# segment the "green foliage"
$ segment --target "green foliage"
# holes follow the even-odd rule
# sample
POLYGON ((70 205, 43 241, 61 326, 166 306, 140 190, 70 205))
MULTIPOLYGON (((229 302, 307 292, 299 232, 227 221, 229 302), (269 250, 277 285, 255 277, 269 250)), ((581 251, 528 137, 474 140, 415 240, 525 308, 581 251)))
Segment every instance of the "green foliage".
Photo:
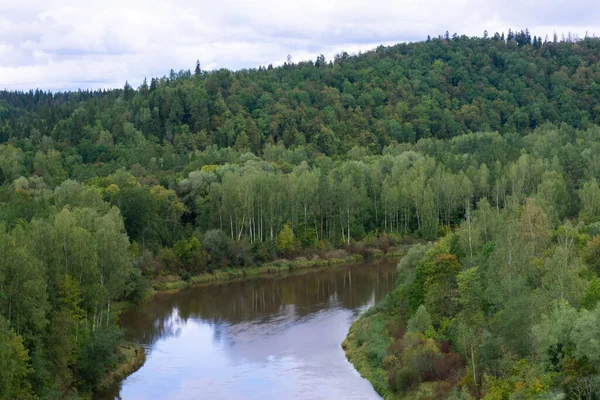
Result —
POLYGON ((585 251, 584 252, 584 259, 587 264, 594 269, 597 274, 600 274, 600 236, 596 236, 587 242, 585 251))
POLYGON ((220 230, 212 230, 205 233, 202 245, 209 255, 211 265, 223 265, 227 263, 227 259, 230 253, 231 239, 220 230))
POLYGON ((31 385, 28 379, 32 371, 29 362, 29 357, 28 352, 23 343, 23 338, 15 334, 9 327, 8 321, 4 317, 0 316, 0 399, 21 399, 26 400, 35 398, 31 385))
POLYGON ((281 231, 279 232, 277 240, 277 245, 278 249, 281 254, 288 254, 294 250, 294 242, 295 238, 292 230, 288 224, 285 224, 281 231))
POLYGON ((407 330, 410 332, 415 332, 423 334, 432 328, 431 318, 424 305, 421 305, 417 310, 413 316, 409 320, 407 326, 407 330))
POLYGON ((419 371, 414 368, 408 367, 403 367, 405 368, 398 369, 391 383, 392 390, 396 391, 405 392, 409 392, 417 386, 421 380, 420 376, 419 371))
POLYGON ((115 353, 115 348, 122 340, 122 331, 112 328, 101 328, 93 333, 93 334, 83 347, 81 351, 81 355, 78 366, 79 371, 84 380, 85 387, 89 389, 94 389, 107 372, 113 370, 117 364, 117 357, 115 353))
MULTIPOLYGON (((401 391, 409 397, 432 397, 459 396, 455 374, 461 374, 460 386, 485 399, 524 398, 560 398, 566 393, 594 393, 600 360, 596 337, 600 332, 599 290, 595 251, 596 239, 589 240, 587 227, 567 221, 550 235, 549 224, 542 209, 535 201, 525 198, 523 207, 508 203, 505 208, 488 214, 485 208, 476 210, 474 219, 466 221, 453 233, 443 238, 425 253, 415 248, 422 258, 418 261, 409 256, 401 264, 401 280, 393 296, 405 293, 409 308, 400 301, 388 302, 366 313, 370 320, 385 315, 407 321, 407 332, 401 337, 396 333, 379 368, 385 368, 388 375, 388 390, 401 391), (462 259, 468 266, 461 266, 456 256, 457 247, 469 249, 462 259)), ((362 346, 368 348, 371 337, 364 336, 362 346)))
POLYGON ((411 246, 406 255, 402 257, 398 264, 398 284, 405 284, 409 283, 414 279, 415 269, 430 248, 430 246, 420 244, 416 244, 411 246))
POLYGON ((354 56, 339 54, 329 64, 323 59, 271 68, 173 73, 137 88, 59 93, 0 91, 0 321, 1 393, 6 397, 45 396, 60 390, 91 390, 114 365, 119 334, 115 330, 114 302, 144 300, 150 276, 178 273, 182 278, 226 266, 248 266, 301 252, 308 257, 341 245, 368 257, 369 247, 394 251, 400 237, 407 244, 416 237, 432 240, 444 235, 434 246, 414 246, 400 262, 398 288, 368 315, 370 327, 355 332, 379 392, 387 393, 387 383, 402 390, 422 381, 414 392, 423 397, 448 397, 461 378, 461 397, 467 398, 466 390, 491 398, 551 396, 589 386, 598 373, 596 355, 599 256, 600 174, 599 44, 598 38, 547 43, 525 31, 482 38, 446 35, 422 42, 383 47, 354 56), (390 334, 407 354, 391 354, 390 334), (388 354, 398 360, 379 368, 388 354), (407 324, 412 335, 402 337, 407 324))
POLYGON ((593 281, 590 281, 583 295, 581 302, 581 306, 589 310, 594 309, 599 302, 600 304, 600 278, 594 277, 593 281))
POLYGON ((130 270, 129 275, 125 283, 124 293, 125 297, 131 301, 135 304, 140 304, 144 300, 145 300, 149 290, 150 290, 150 285, 147 279, 142 276, 142 271, 137 268, 130 270))

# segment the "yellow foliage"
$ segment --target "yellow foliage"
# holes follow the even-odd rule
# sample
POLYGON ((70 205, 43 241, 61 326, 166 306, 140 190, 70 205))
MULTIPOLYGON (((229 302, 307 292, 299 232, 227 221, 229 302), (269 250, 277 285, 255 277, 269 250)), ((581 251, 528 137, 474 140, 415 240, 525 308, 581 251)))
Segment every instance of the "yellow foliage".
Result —
POLYGON ((203 165, 201 169, 202 172, 212 172, 214 173, 218 167, 218 165, 203 165))

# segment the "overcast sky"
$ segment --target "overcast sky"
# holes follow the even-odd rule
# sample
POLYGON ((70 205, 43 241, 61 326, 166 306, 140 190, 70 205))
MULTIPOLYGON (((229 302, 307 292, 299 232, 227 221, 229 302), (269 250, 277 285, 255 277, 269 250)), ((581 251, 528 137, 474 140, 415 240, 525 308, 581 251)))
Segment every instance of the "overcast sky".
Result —
POLYGON ((600 34, 600 6, 596 0, 576 0, 568 2, 561 0, 526 0, 503 2, 472 0, 295 0, 291 1, 223 0, 0 0, 0 88, 24 90, 35 88, 58 90, 122 87, 126 79, 136 88, 144 78, 167 75, 170 70, 193 69, 197 58, 204 69, 227 68, 236 69, 283 63, 289 53, 294 61, 313 59, 321 53, 330 58, 341 51, 354 52, 371 49, 380 44, 422 40, 446 32, 481 36, 485 28, 490 32, 529 28, 532 34, 543 35, 557 33, 600 34))

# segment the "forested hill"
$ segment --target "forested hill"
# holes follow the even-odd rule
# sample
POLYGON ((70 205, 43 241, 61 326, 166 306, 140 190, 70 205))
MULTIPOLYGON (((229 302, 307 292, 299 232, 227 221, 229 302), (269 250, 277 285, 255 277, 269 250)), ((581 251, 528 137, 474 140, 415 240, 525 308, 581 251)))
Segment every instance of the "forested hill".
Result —
POLYGON ((122 333, 117 325, 118 303, 143 301, 150 282, 161 284, 206 277, 241 275, 263 262, 282 267, 346 258, 352 253, 368 257, 381 254, 413 238, 442 239, 431 251, 417 246, 400 268, 405 279, 384 307, 396 323, 392 348, 386 332, 368 349, 370 366, 379 372, 376 388, 393 396, 422 387, 446 393, 461 389, 462 395, 498 399, 518 395, 562 393, 600 381, 596 343, 588 340, 600 336, 600 170, 600 39, 543 41, 523 31, 481 38, 447 35, 422 42, 385 47, 361 54, 252 70, 179 72, 134 88, 89 92, 0 92, 0 399, 51 399, 84 397, 106 384, 106 377, 134 351, 121 351, 122 333), (576 320, 585 325, 585 335, 570 335, 576 320), (551 324, 565 312, 560 333, 551 324))
POLYGON ((124 150, 112 149, 111 143, 126 145, 129 150, 139 144, 138 131, 150 142, 172 145, 175 152, 185 153, 210 146, 247 148, 259 156, 266 143, 282 144, 288 147, 304 145, 330 156, 345 153, 357 144, 377 153, 393 141, 410 142, 429 137, 444 139, 470 132, 489 131, 525 133, 546 122, 565 123, 576 128, 585 128, 600 121, 600 63, 600 40, 589 38, 577 41, 545 42, 524 32, 508 34, 508 41, 499 35, 488 38, 458 36, 383 47, 353 57, 343 52, 329 62, 321 56, 314 61, 233 72, 225 69, 205 73, 198 66, 194 72, 183 71, 145 83, 136 90, 125 84, 124 89, 96 92, 85 91, 51 94, 39 91, 24 93, 0 92, 0 141, 30 139, 33 147, 50 138, 56 147, 80 155, 82 163, 123 162, 124 150))

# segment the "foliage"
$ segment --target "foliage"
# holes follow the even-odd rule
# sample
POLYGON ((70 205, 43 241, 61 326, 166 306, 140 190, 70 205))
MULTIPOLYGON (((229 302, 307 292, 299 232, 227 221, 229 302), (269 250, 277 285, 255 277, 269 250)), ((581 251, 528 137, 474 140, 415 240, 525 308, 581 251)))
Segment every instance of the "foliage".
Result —
POLYGON ((490 398, 577 395, 596 388, 599 274, 600 166, 596 158, 600 148, 600 40, 593 38, 544 41, 524 31, 480 37, 443 35, 426 41, 378 48, 358 55, 339 54, 327 63, 325 59, 238 71, 183 71, 145 82, 139 88, 51 93, 0 91, 0 398, 58 398, 79 393, 86 397, 115 366, 120 340, 114 303, 125 300, 140 303, 146 296, 149 280, 175 273, 186 279, 217 279, 280 266, 255 266, 296 254, 315 259, 297 265, 319 264, 324 251, 342 247, 367 257, 376 249, 387 251, 414 238, 441 239, 434 245, 415 246, 400 262, 398 287, 381 305, 366 315, 371 324, 354 332, 376 388, 382 394, 414 386, 417 397, 490 398))
POLYGON ((289 225, 285 224, 281 231, 278 235, 277 244, 278 249, 280 253, 284 254, 288 254, 294 250, 294 234, 292 230, 289 225))
MULTIPOLYGON (((396 289, 387 297, 395 300, 366 313, 368 320, 387 318, 406 318, 406 330, 394 332, 394 340, 379 365, 372 360, 371 370, 383 369, 389 377, 386 391, 401 393, 409 398, 457 396, 460 391, 466 396, 489 399, 520 398, 563 398, 567 394, 576 398, 595 398, 600 354, 597 337, 600 333, 599 278, 596 263, 596 238, 589 239, 587 226, 567 221, 551 234, 543 209, 539 208, 534 200, 524 198, 522 208, 510 204, 488 216, 484 208, 479 209, 471 222, 467 217, 454 232, 441 239, 426 252, 418 248, 413 251, 422 257, 419 261, 411 256, 400 262, 401 274, 396 289), (460 261, 455 254, 462 254, 460 261)), ((370 333, 381 337, 359 336, 359 330, 354 336, 363 348, 369 348, 370 342, 389 337, 389 333, 379 331, 370 333)))

